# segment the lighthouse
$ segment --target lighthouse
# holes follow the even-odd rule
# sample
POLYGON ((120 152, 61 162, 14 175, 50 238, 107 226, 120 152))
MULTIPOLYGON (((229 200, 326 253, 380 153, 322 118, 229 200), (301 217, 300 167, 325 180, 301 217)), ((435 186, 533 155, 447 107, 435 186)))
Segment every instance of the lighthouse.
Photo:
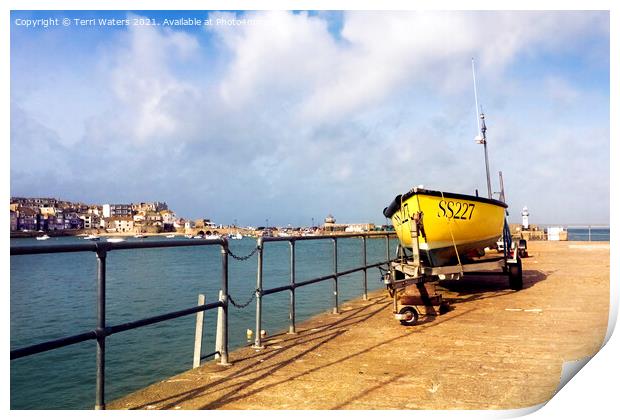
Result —
POLYGON ((522 214, 522 230, 529 230, 529 212, 526 206, 525 206, 522 211, 521 216, 522 214))

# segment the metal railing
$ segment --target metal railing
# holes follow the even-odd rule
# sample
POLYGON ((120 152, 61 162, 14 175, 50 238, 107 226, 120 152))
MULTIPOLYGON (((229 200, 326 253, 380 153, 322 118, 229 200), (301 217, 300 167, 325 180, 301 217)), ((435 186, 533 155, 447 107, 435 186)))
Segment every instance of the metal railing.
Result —
POLYGON ((122 332, 185 316, 212 309, 221 308, 221 321, 223 325, 218 330, 221 346, 219 350, 220 356, 220 364, 228 365, 228 244, 226 239, 169 242, 171 241, 132 242, 110 243, 109 242, 42 246, 27 246, 11 247, 10 255, 24 255, 78 252, 96 252, 97 264, 97 324, 94 330, 79 334, 48 341, 10 351, 10 359, 12 360, 68 346, 90 340, 97 340, 96 365, 96 398, 95 409, 105 409, 105 349, 106 337, 122 332), (220 297, 218 301, 192 307, 151 317, 111 326, 106 326, 106 261, 107 253, 114 250, 199 246, 220 245, 222 257, 221 261, 222 273, 220 297))
POLYGON ((358 272, 363 270, 363 298, 367 300, 367 270, 376 267, 388 264, 391 260, 390 255, 390 237, 395 237, 395 232, 371 235, 367 234, 350 234, 334 236, 271 237, 262 237, 257 240, 258 254, 257 281, 255 294, 256 298, 256 324, 254 348, 263 348, 261 335, 262 327, 262 297, 288 290, 290 295, 289 310, 289 333, 296 333, 295 316, 295 292, 297 288, 333 279, 333 314, 339 313, 338 290, 338 281, 339 277, 358 272), (300 282, 296 281, 295 243, 301 241, 311 241, 314 240, 331 240, 333 244, 333 273, 300 282), (290 247, 290 284, 268 289, 263 289, 263 257, 265 244, 271 242, 288 242, 290 247), (346 238, 362 238, 362 265, 356 268, 342 271, 338 271, 338 240, 346 238), (369 237, 385 238, 386 261, 368 265, 367 260, 367 241, 369 237))
MULTIPOLYGON (((588 241, 594 241, 605 240, 605 239, 609 240, 610 236, 610 232, 603 232, 606 230, 610 230, 610 225, 569 225, 565 227, 567 232, 567 236, 571 236, 575 234, 574 230, 588 231, 588 241), (574 232, 569 232, 572 230, 574 232)), ((585 232, 581 234, 585 237, 585 232)))
MULTIPOLYGON (((228 293, 228 256, 231 255, 226 238, 209 240, 129 242, 109 243, 111 242, 40 246, 21 246, 11 247, 10 255, 26 255, 83 252, 95 252, 97 260, 97 322, 94 330, 11 350, 9 359, 13 360, 91 340, 97 340, 96 367, 96 398, 95 409, 105 409, 105 350, 106 336, 213 309, 221 308, 216 341, 220 343, 214 354, 219 354, 219 364, 228 366, 228 308, 230 297, 228 293), (222 274, 220 296, 217 301, 155 316, 111 326, 106 326, 106 258, 108 252, 117 250, 200 246, 219 245, 221 249, 221 260, 222 274)), ((349 234, 333 236, 283 237, 264 237, 257 240, 258 259, 256 296, 256 330, 254 347, 261 348, 262 297, 288 290, 290 294, 289 333, 295 333, 295 290, 301 287, 333 279, 333 313, 339 313, 338 290, 338 278, 356 272, 363 271, 363 298, 367 299, 368 293, 367 270, 390 263, 390 238, 395 236, 394 232, 377 234, 349 234), (295 267, 296 263, 295 248, 296 241, 331 240, 333 244, 333 273, 300 282, 296 281, 295 267), (290 284, 263 290, 263 261, 264 245, 269 242, 288 242, 290 247, 290 284), (362 266, 338 272, 338 240, 347 238, 361 238, 362 266), (385 238, 386 261, 371 264, 367 263, 367 238, 385 238)))

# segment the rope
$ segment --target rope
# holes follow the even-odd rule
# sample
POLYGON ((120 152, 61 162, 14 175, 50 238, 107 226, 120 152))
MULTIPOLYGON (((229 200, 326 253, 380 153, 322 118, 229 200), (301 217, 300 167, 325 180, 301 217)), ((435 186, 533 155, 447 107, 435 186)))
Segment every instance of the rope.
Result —
MULTIPOLYGON (((463 269, 462 265, 458 251, 453 234, 451 227, 450 220, 448 217, 448 226, 452 241, 455 251, 460 270, 461 276, 463 273, 463 269)), ((443 200, 445 201, 445 198, 442 191, 441 190, 441 195, 443 200)))
MULTIPOLYGON (((404 211, 402 195, 401 193, 400 200, 400 212, 404 214, 403 209, 404 211)), ((403 234, 403 225, 401 224, 399 228, 400 230, 400 235, 402 238, 403 234)), ((404 249, 403 252, 403 257, 401 257, 401 264, 404 264, 404 259, 405 261, 404 254, 404 249)), ((411 239, 413 243, 413 236, 411 239)), ((408 215, 406 216, 410 219, 408 215)), ((411 220, 408 221, 411 223, 411 220)), ((412 242, 412 246, 413 248, 413 244, 412 242)))

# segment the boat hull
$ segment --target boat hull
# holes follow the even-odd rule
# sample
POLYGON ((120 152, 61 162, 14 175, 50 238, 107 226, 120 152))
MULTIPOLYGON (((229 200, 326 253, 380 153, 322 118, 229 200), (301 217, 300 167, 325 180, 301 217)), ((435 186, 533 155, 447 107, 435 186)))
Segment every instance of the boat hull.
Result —
POLYGON ((418 240, 421 259, 430 266, 440 266, 454 264, 460 259, 484 255, 484 248, 494 245, 502 233, 507 205, 501 201, 460 194, 419 189, 414 189, 409 192, 396 198, 384 211, 384 215, 391 220, 401 245, 406 248, 412 248, 412 229, 413 217, 417 212, 422 212, 422 230, 418 240))

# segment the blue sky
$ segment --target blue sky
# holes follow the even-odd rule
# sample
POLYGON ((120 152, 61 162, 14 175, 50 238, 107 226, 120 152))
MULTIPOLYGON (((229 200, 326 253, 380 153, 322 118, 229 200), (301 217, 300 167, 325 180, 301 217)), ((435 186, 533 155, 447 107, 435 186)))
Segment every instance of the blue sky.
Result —
POLYGON ((181 217, 206 217, 220 223, 261 224, 268 218, 274 224, 307 225, 332 213, 339 222, 384 222, 381 210, 397 195, 420 183, 429 188, 465 193, 486 192, 483 149, 472 141, 477 132, 471 73, 471 58, 476 57, 480 100, 487 116, 489 151, 494 190, 498 192, 497 171, 502 170, 513 222, 523 206, 529 206, 532 223, 609 223, 610 158, 609 109, 609 16, 607 12, 362 12, 238 12, 162 11, 156 12, 32 11, 11 13, 11 196, 50 196, 91 203, 107 203, 158 200, 167 202, 181 217), (103 26, 24 28, 16 20, 50 18, 155 18, 156 22, 183 17, 253 19, 253 24, 200 26, 103 26))

